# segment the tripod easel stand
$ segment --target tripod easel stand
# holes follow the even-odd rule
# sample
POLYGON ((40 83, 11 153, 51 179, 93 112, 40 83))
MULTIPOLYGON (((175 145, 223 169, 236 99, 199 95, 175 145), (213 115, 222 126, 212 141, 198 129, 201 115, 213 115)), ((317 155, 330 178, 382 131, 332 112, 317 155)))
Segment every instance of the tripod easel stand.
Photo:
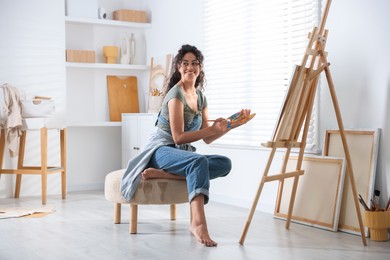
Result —
MULTIPOLYGON (((282 192, 284 179, 289 178, 294 178, 293 186, 289 204, 287 219, 285 227, 289 229, 299 177, 305 173, 301 168, 306 142, 318 81, 320 75, 324 70, 333 103, 342 142, 344 149, 347 166, 347 174, 350 180, 363 244, 367 246, 362 218, 359 206, 356 187, 350 154, 344 130, 343 123, 337 98, 331 74, 329 68, 329 64, 326 57, 325 47, 328 31, 324 30, 325 24, 330 8, 331 0, 327 0, 322 16, 319 28, 315 27, 309 35, 309 42, 304 55, 301 65, 296 67, 277 122, 273 135, 272 140, 261 145, 272 149, 248 217, 242 234, 239 242, 242 246, 247 233, 262 191, 265 182, 269 182, 277 180, 280 182, 278 193, 282 192), (281 171, 281 173, 267 176, 275 153, 278 148, 286 149, 281 171), (286 172, 286 168, 290 153, 292 148, 299 148, 299 154, 295 171, 290 172, 286 172), (300 140, 299 139, 302 130, 302 126, 304 126, 300 140)), ((276 207, 279 208, 281 202, 277 202, 276 207)))

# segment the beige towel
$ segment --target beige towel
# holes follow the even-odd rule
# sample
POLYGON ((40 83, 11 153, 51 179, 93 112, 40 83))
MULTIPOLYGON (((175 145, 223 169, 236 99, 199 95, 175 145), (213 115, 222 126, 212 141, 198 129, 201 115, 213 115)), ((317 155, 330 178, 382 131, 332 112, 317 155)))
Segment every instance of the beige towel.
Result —
POLYGON ((11 157, 14 157, 18 155, 18 139, 21 134, 22 126, 22 121, 20 101, 20 94, 17 88, 13 87, 6 83, 1 86, 4 92, 4 98, 5 104, 8 109, 8 117, 4 123, 1 127, 6 129, 6 139, 11 157))

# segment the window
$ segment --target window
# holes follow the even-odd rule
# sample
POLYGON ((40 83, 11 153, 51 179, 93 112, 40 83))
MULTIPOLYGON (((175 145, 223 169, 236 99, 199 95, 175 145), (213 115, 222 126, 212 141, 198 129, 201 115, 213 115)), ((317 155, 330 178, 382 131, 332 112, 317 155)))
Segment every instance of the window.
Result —
MULTIPOLYGON (((205 69, 207 84, 205 93, 208 100, 210 118, 226 117, 244 108, 250 108, 257 115, 249 123, 230 132, 222 138, 213 143, 221 145, 248 147, 260 147, 261 143, 271 140, 273 131, 287 90, 294 66, 300 63, 307 45, 307 36, 314 26, 318 26, 321 14, 320 10, 321 0, 244 0, 211 0, 205 2, 204 26, 205 30, 205 69)), ((307 149, 315 150, 317 141, 316 134, 317 110, 315 104, 307 141, 307 149)))

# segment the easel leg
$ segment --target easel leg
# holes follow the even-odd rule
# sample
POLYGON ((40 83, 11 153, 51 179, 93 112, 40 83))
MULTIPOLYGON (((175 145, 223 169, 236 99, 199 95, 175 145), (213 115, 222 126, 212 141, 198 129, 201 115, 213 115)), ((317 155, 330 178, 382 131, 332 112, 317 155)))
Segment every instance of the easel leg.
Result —
POLYGON ((325 72, 327 80, 334 107, 339 128, 340 134, 344 149, 346 161, 347 161, 347 169, 348 169, 347 173, 350 179, 355 206, 357 214, 361 235, 363 244, 367 247, 367 244, 364 229, 361 212, 359 206, 357 195, 357 191, 352 167, 352 163, 347 142, 345 135, 343 123, 341 116, 340 110, 333 82, 329 68, 325 68, 325 72))
POLYGON ((299 176, 295 176, 294 179, 292 191, 290 199, 289 207, 288 212, 287 218, 285 226, 286 229, 289 229, 289 225, 290 226, 293 209, 294 204, 295 200, 296 192, 298 184, 299 176))
MULTIPOLYGON (((278 213, 280 209, 280 207, 281 201, 283 188, 284 186, 284 179, 279 180, 278 193, 275 209, 278 213)), ((285 153, 285 158, 282 167, 281 172, 284 173, 286 172, 286 169, 289 156, 290 156, 291 148, 287 148, 286 152, 285 153)))
MULTIPOLYGON (((288 214, 286 221, 285 228, 288 229, 290 225, 293 208, 294 203, 295 199, 296 189, 298 182, 298 176, 294 178, 293 187, 289 205, 288 214)), ((285 179, 281 179, 279 184, 278 191, 278 199, 276 203, 276 211, 280 211, 280 206, 282 195, 283 188, 285 179)), ((288 160, 290 156, 291 148, 287 148, 284 159, 281 171, 283 173, 287 172, 286 171, 288 160)))
POLYGON ((274 156, 276 149, 277 148, 272 148, 272 150, 269 157, 267 165, 264 171, 263 177, 260 183, 254 200, 244 228, 243 232, 239 241, 239 244, 243 245, 245 238, 252 220, 259 199, 268 173, 274 156))

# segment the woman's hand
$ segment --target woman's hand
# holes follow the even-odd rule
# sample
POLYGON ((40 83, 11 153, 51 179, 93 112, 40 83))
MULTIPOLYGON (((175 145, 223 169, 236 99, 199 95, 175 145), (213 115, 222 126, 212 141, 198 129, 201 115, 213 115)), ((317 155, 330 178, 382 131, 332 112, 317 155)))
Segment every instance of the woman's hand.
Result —
POLYGON ((220 118, 216 119, 211 127, 216 134, 223 133, 226 131, 227 131, 228 124, 228 120, 223 118, 220 118))
POLYGON ((249 116, 251 112, 251 110, 249 109, 242 109, 240 112, 240 117, 245 117, 245 118, 249 116))

